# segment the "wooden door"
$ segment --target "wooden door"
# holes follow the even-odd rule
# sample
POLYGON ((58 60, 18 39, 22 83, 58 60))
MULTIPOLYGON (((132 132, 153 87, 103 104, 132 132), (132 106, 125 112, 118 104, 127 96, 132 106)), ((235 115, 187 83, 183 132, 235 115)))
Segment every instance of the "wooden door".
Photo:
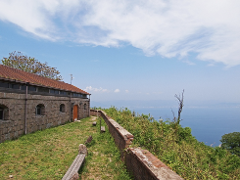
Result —
POLYGON ((74 120, 78 118, 78 105, 75 105, 73 109, 73 120, 74 120))

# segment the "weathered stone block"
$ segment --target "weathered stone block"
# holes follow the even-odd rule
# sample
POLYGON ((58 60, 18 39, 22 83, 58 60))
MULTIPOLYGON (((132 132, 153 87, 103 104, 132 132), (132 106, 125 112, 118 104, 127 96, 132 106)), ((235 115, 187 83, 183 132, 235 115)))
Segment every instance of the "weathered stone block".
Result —
POLYGON ((7 133, 6 135, 5 133, 4 140, 10 140, 10 136, 11 138, 10 133, 7 133))
POLYGON ((5 134, 4 134, 0 136, 0 141, 1 143, 5 141, 5 134))
POLYGON ((24 134, 24 130, 19 130, 18 133, 19 136, 24 134))
POLYGON ((14 134, 14 138, 16 138, 20 135, 18 135, 18 131, 15 131, 14 134))
POLYGON ((78 150, 79 154, 83 154, 87 155, 88 151, 87 153, 87 149, 85 145, 81 144, 79 146, 79 152, 78 150))
POLYGON ((5 127, 3 130, 3 134, 7 134, 8 132, 8 128, 5 127))

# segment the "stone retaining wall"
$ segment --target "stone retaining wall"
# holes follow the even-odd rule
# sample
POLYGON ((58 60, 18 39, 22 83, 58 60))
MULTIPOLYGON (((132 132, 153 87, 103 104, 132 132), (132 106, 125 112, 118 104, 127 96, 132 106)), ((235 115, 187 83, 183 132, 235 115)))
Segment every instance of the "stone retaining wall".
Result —
POLYGON ((174 172, 151 153, 149 151, 141 149, 140 147, 138 148, 129 148, 129 145, 132 144, 133 139, 134 141, 134 136, 121 126, 115 121, 109 117, 107 115, 105 112, 97 110, 90 110, 90 115, 101 116, 105 121, 108 126, 110 132, 114 139, 116 144, 121 151, 123 156, 123 160, 125 163, 128 171, 131 172, 136 180, 160 180, 158 179, 165 180, 181 180, 184 178, 182 178, 174 172))

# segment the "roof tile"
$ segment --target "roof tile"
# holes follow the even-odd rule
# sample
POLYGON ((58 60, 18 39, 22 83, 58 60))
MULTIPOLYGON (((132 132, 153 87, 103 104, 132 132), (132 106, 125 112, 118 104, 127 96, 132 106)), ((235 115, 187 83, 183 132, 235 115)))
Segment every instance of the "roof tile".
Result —
POLYGON ((44 77, 32 73, 24 72, 24 71, 8 67, 0 64, 0 77, 7 79, 15 80, 26 83, 27 82, 29 82, 31 84, 41 86, 45 86, 53 88, 65 90, 89 95, 90 94, 86 92, 81 89, 77 88, 77 87, 70 84, 66 83, 62 81, 59 81, 44 77))

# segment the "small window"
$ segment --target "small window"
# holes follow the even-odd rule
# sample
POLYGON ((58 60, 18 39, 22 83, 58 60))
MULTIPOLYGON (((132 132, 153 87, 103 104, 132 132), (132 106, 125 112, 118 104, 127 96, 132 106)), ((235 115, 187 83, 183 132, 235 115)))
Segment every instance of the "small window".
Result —
POLYGON ((66 105, 62 104, 60 106, 60 112, 65 112, 65 106, 66 105))
POLYGON ((53 94, 55 93, 55 90, 51 89, 50 88, 50 93, 53 94))
POLYGON ((38 92, 42 92, 49 93, 49 89, 48 88, 38 87, 38 92))
POLYGON ((20 85, 18 84, 12 84, 12 87, 10 88, 16 89, 20 89, 20 85))
POLYGON ((9 87, 9 83, 2 81, 0 81, 0 87, 8 88, 9 87))
POLYGON ((3 105, 0 105, 0 120, 7 120, 9 116, 9 111, 7 107, 3 105))
POLYGON ((45 113, 45 108, 43 104, 40 104, 36 106, 36 115, 44 115, 45 113))
POLYGON ((21 90, 26 90, 26 86, 25 85, 21 85, 21 90))
POLYGON ((36 91, 36 87, 32 86, 29 86, 28 89, 30 91, 36 91))
POLYGON ((67 96, 69 94, 65 91, 60 91, 60 94, 63 95, 67 96))
POLYGON ((73 97, 81 97, 81 95, 77 93, 73 93, 73 97))
POLYGON ((59 91, 57 90, 55 90, 55 94, 59 94, 59 91))
POLYGON ((87 110, 87 106, 88 105, 84 104, 84 110, 87 110))

